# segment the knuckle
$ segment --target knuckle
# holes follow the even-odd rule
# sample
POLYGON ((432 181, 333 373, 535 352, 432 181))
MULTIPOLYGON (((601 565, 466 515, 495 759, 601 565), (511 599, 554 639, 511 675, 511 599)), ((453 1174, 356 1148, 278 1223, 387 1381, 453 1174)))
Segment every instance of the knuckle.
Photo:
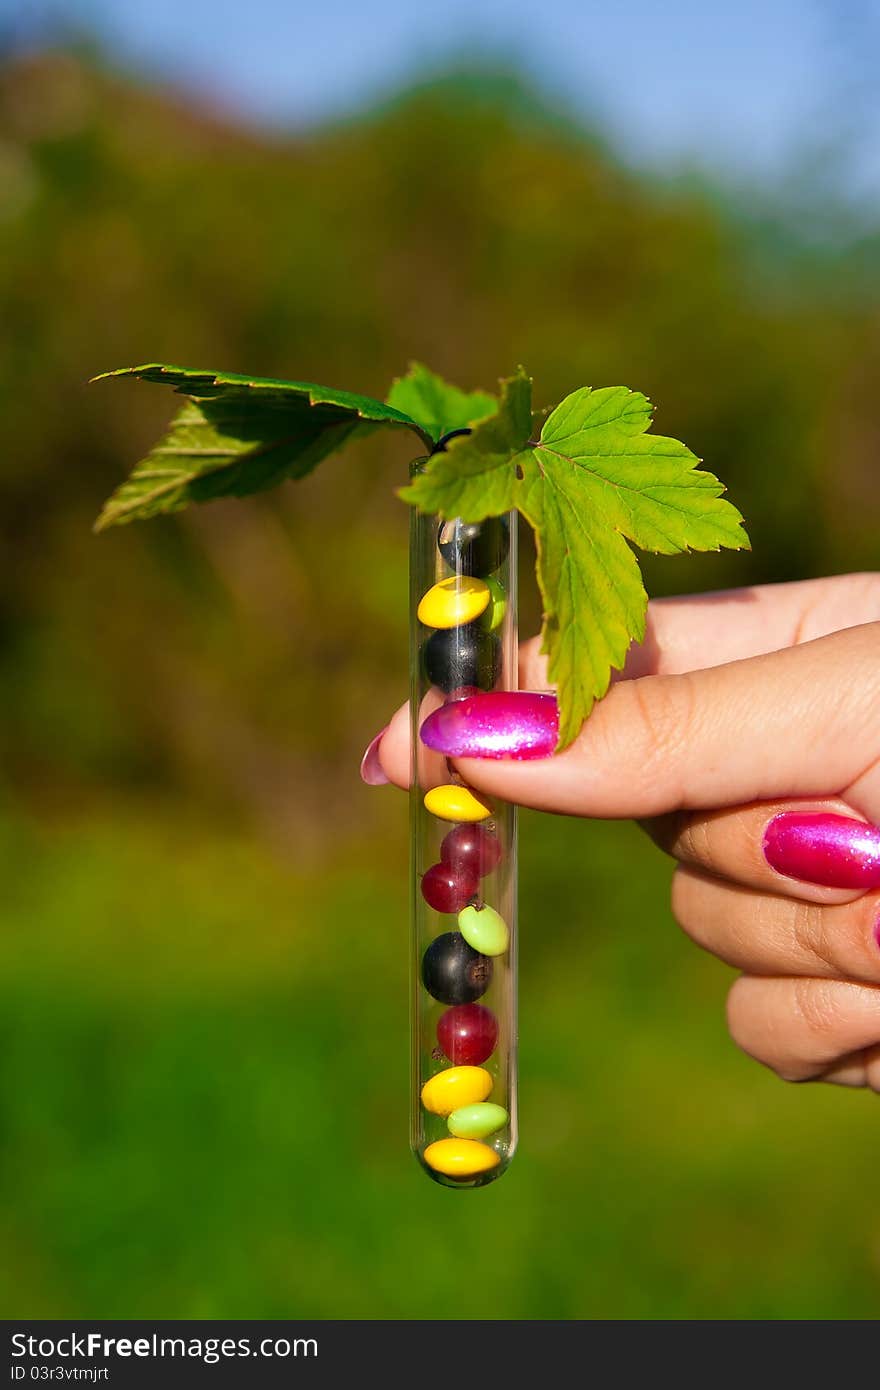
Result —
POLYGON ((779 1030, 779 1019, 765 1017, 756 1037, 754 1018, 754 986, 762 983, 747 976, 741 976, 734 984, 727 995, 726 1014, 728 1030, 734 1044, 746 1055, 775 1073, 781 1080, 791 1083, 797 1083, 810 1079, 814 1073, 791 1060, 772 1056, 774 1049, 772 1040, 779 1030))
POLYGON ((878 937, 878 895, 874 894, 851 903, 829 906, 817 903, 799 902, 792 905, 791 925, 794 944, 798 954, 811 970, 818 970, 821 975, 876 983, 880 982, 880 941, 878 937))
POLYGON ((825 908, 820 904, 797 900, 792 907, 792 932, 795 946, 799 954, 805 957, 811 965, 818 965, 824 969, 836 970, 839 964, 831 937, 827 929, 825 908))
MULTIPOLYGON (((670 772, 687 743, 693 712, 693 698, 691 682, 687 676, 654 676, 621 683, 613 692, 616 718, 609 719, 600 733, 604 734, 608 756, 620 758, 622 765, 637 768, 643 786, 649 787, 654 780, 668 788, 670 772)), ((669 804, 668 791, 662 800, 669 804)))
POLYGON ((831 910, 831 928, 837 938, 846 943, 846 953, 849 963, 847 972, 853 977, 875 984, 880 982, 880 898, 876 892, 849 904, 831 910))
POLYGON ((685 677, 658 677, 653 679, 633 682, 631 689, 636 724, 647 752, 654 757, 664 757, 680 748, 689 722, 689 683, 685 677))
POLYGON ((796 1018, 803 1024, 811 1038, 820 1044, 832 1042, 839 1029, 842 1017, 840 996, 835 981, 812 978, 796 977, 792 980, 792 1001, 796 1018))
POLYGON ((676 856, 688 862, 699 864, 712 872, 717 872, 721 865, 716 845, 716 837, 710 820, 701 816, 690 816, 684 823, 676 839, 675 846, 676 856))
POLYGON ((790 926, 798 963, 827 976, 876 983, 880 982, 880 931, 878 927, 878 894, 849 903, 831 906, 803 901, 792 903, 790 926))

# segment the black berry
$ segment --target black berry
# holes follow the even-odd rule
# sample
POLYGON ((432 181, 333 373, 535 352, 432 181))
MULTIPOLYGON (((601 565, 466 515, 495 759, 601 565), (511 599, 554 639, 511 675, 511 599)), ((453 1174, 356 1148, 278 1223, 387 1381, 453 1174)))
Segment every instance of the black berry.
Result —
POLYGON ((474 576, 487 576, 495 572, 501 565, 508 554, 510 541, 508 520, 503 517, 491 517, 479 523, 465 523, 458 519, 442 522, 438 534, 438 546, 442 556, 450 568, 463 574, 474 576))
POLYGON ((436 999, 445 1004, 452 1005, 472 1003, 485 993, 491 982, 493 970, 492 960, 474 950, 458 932, 448 932, 437 937, 426 950, 422 962, 422 980, 427 991, 436 999))
POLYGON ((425 673, 429 681, 448 694, 461 686, 472 686, 484 691, 492 691, 499 677, 502 661, 501 643, 496 634, 485 632, 477 622, 462 626, 434 631, 424 646, 423 653, 425 673))

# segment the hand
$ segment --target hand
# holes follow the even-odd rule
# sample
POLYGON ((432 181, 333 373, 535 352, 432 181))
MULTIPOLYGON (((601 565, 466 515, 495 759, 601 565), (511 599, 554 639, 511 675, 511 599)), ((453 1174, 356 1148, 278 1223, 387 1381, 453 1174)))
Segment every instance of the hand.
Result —
MULTIPOLYGON (((455 706, 447 706, 437 750, 455 757, 456 770, 479 792, 538 809, 579 816, 635 818, 677 862, 672 891, 673 914, 692 940, 743 972, 728 996, 728 1026, 738 1046, 788 1080, 818 1079, 880 1089, 880 575, 849 576, 651 603, 646 641, 633 651, 626 669, 565 753, 536 760, 519 746, 524 721, 548 726, 556 701, 521 697, 522 717, 510 724, 506 755, 454 756, 479 750, 456 729, 455 706)), ((369 766, 402 787, 409 779, 409 720, 404 706, 373 744, 369 766)), ((528 690, 548 688, 536 639, 520 648, 520 685, 528 690)))

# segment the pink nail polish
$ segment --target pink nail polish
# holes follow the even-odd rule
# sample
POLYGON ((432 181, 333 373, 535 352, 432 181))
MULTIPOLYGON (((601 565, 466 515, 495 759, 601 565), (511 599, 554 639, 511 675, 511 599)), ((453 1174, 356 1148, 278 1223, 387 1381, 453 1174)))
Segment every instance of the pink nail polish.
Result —
POLYGON ((864 891, 880 886, 880 827, 832 813, 782 813, 771 820, 765 830, 763 849, 765 857, 770 866, 787 877, 823 886, 864 891))
POLYGON ((558 710, 556 696, 549 694, 501 691, 477 695, 446 704, 432 713, 421 725, 420 738, 427 747, 446 756, 520 760, 544 758, 552 755, 558 740, 558 710))
POLYGON ((385 726, 373 739, 366 748, 360 766, 360 776, 364 783, 371 786, 376 786, 388 784, 389 780, 382 767, 379 758, 379 746, 389 726, 385 726))

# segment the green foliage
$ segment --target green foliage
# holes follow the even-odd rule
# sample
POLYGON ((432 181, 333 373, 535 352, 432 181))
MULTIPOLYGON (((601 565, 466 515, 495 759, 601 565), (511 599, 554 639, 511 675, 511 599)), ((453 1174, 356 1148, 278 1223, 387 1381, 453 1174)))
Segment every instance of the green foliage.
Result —
POLYGON ((548 675, 557 684, 560 707, 560 747, 570 744, 596 700, 606 693, 612 668, 621 668, 632 639, 643 640, 647 599, 636 560, 626 541, 660 554, 748 546, 739 512, 721 496, 724 488, 712 474, 696 469, 697 458, 680 441, 648 433, 653 409, 645 396, 623 387, 583 388, 570 394, 545 420, 538 443, 531 444, 530 381, 522 371, 504 385, 500 413, 432 458, 400 495, 422 510, 477 521, 491 514, 517 507, 536 532, 539 580, 544 608, 543 649, 549 656, 548 675))
POLYGON ((583 388, 570 394, 545 420, 538 443, 532 444, 531 382, 523 369, 503 383, 500 403, 483 392, 465 393, 418 364, 393 384, 386 407, 371 399, 312 385, 153 365, 102 374, 166 382, 190 396, 166 435, 104 507, 96 529, 179 509, 189 502, 249 494, 306 474, 323 458, 359 434, 383 424, 412 428, 425 441, 478 421, 470 435, 451 440, 398 495, 423 511, 474 521, 517 508, 535 531, 544 617, 542 647, 560 704, 560 747, 568 746, 609 684, 611 669, 622 667, 630 642, 643 639, 647 598, 635 559, 624 538, 658 554, 748 546, 740 514, 720 496, 724 488, 712 474, 695 469, 696 457, 679 441, 646 433, 651 423, 651 402, 625 387, 583 388))
POLYGON ((363 396, 310 384, 151 364, 102 373, 96 380, 129 376, 170 385, 190 398, 174 419, 168 432, 106 503, 95 529, 175 511, 191 503, 225 496, 243 496, 269 488, 287 478, 301 478, 344 443, 381 427, 410 428, 427 444, 430 440, 413 420, 393 407, 363 396))
POLYGON ((486 392, 478 391, 468 393, 449 383, 422 364, 412 363, 406 376, 395 380, 388 395, 388 404, 418 421, 435 442, 450 431, 466 427, 485 416, 492 414, 497 408, 496 398, 486 392))
POLYGON ((502 381, 498 408, 495 414, 477 424, 469 435, 452 439, 444 451, 434 455, 409 484, 397 489, 400 497, 423 512, 475 521, 510 510, 516 505, 517 459, 527 444, 533 427, 530 378, 521 367, 514 376, 502 381))

